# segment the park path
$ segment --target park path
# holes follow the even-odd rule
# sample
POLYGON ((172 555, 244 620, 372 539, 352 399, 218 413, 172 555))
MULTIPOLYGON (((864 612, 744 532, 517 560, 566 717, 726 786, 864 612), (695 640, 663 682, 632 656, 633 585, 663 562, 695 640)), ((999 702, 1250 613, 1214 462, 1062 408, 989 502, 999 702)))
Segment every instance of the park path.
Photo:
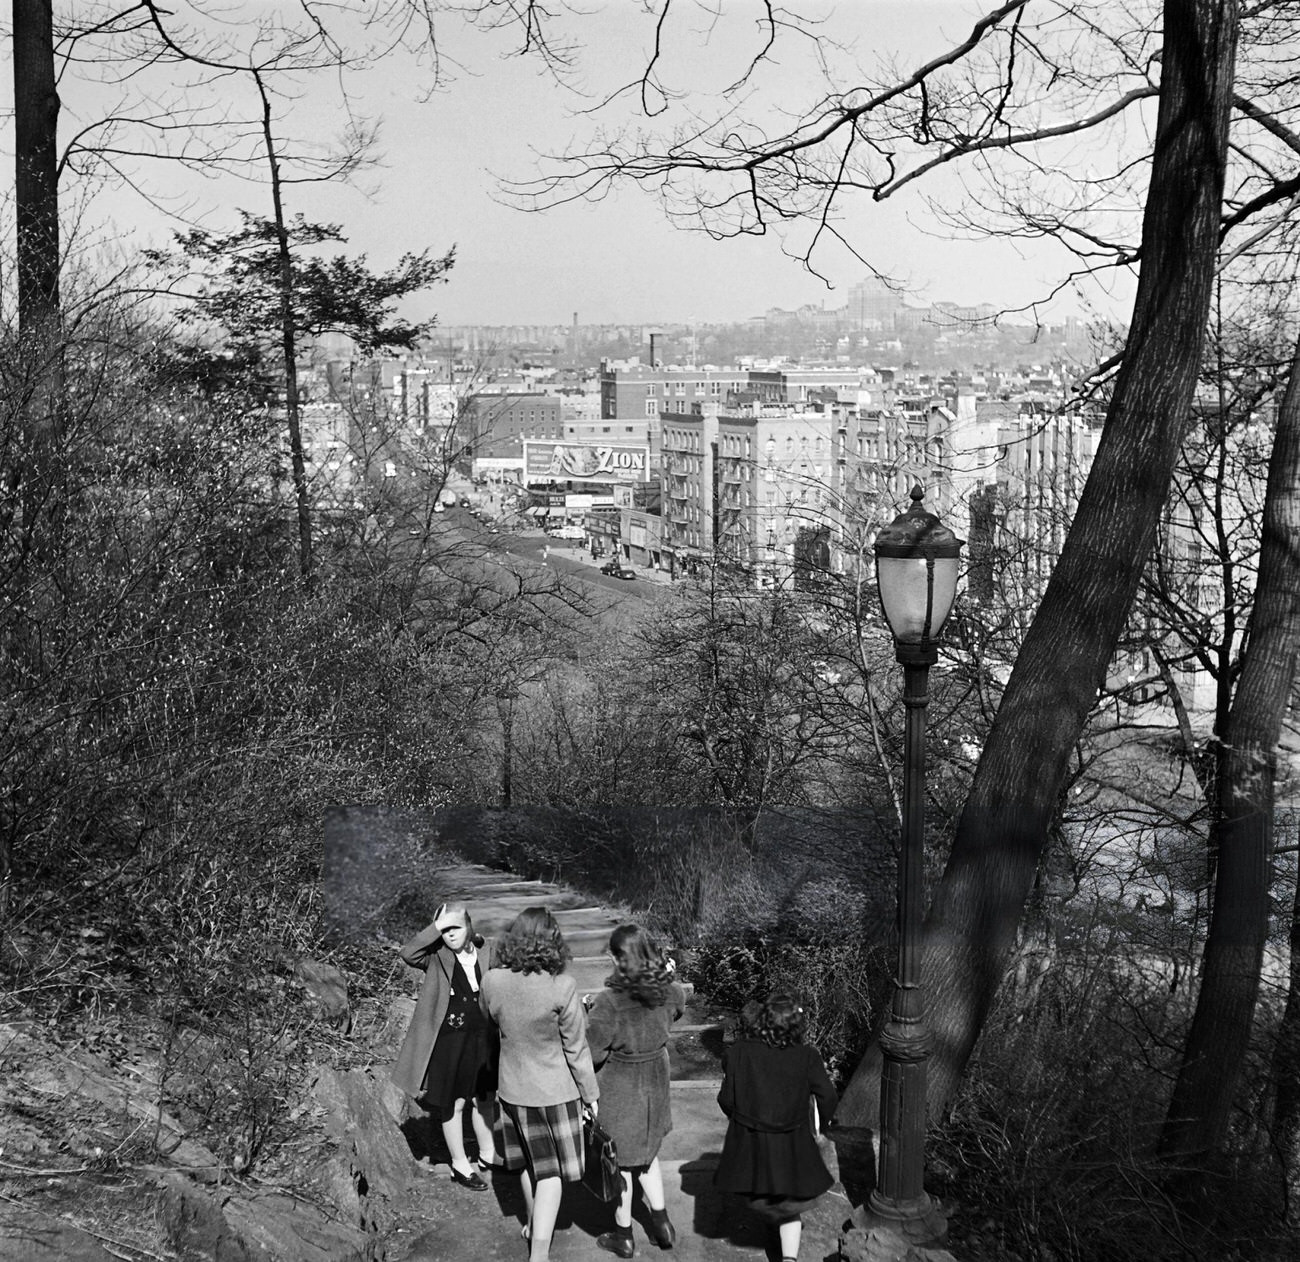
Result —
MULTIPOLYGON (((713 1191, 712 1180, 727 1125, 716 1103, 724 1015, 692 995, 685 1015, 674 1028, 671 1043, 673 1128, 660 1152, 669 1214, 679 1233, 675 1249, 661 1256, 685 1262, 719 1262, 724 1259, 779 1259, 765 1229, 732 1200, 713 1191)), ((609 934, 626 916, 559 885, 518 879, 477 865, 443 868, 435 879, 440 898, 465 901, 478 931, 488 935, 501 933, 524 907, 546 906, 553 912, 574 954, 569 968, 581 994, 600 990, 610 968, 605 952, 609 934)), ((435 1166, 428 1177, 445 1180, 446 1196, 457 1211, 408 1242, 395 1243, 389 1255, 393 1262, 520 1262, 528 1255, 519 1234, 523 1205, 514 1176, 495 1175, 491 1193, 470 1193, 452 1184, 447 1166, 435 1166)), ((583 1187, 567 1186, 551 1255, 555 1262, 594 1262, 614 1256, 598 1248, 595 1237, 612 1226, 612 1207, 601 1205, 583 1187)), ((804 1220, 802 1262, 831 1262, 838 1257, 838 1233, 851 1208, 839 1182, 804 1220)), ((638 1197, 633 1219, 637 1257, 661 1254, 648 1239, 638 1197)), ((833 1148, 822 1146, 833 1175, 837 1172, 833 1148)))

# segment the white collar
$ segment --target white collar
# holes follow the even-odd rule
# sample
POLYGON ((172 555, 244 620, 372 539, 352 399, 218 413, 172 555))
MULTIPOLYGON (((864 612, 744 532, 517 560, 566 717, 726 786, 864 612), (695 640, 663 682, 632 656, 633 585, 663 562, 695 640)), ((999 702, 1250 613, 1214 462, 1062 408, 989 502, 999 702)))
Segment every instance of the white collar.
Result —
POLYGON ((456 959, 472 989, 477 993, 479 986, 475 967, 478 960, 478 952, 476 947, 472 945, 467 951, 455 953, 456 959))

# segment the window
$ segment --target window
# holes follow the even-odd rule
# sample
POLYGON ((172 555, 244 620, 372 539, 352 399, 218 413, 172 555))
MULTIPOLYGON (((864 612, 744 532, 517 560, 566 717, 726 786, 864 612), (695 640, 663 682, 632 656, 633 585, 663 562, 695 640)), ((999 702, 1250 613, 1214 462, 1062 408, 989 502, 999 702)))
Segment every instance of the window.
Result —
POLYGON ((657 387, 654 383, 646 386, 646 392, 647 396, 652 397, 656 395, 657 391, 657 387))
POLYGON ((719 381, 714 380, 709 382, 709 392, 711 396, 720 396, 722 383, 719 381))
POLYGON ((647 399, 645 406, 645 412, 648 417, 653 417, 657 415, 657 402, 653 399, 647 399))

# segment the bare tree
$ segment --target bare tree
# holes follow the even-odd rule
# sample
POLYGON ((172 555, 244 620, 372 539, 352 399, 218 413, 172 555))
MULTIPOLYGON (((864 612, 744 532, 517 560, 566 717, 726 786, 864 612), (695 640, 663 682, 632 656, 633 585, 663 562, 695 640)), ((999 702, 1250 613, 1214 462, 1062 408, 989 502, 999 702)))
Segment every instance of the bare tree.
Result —
POLYGON ((1184 1158, 1214 1152, 1222 1143, 1252 1026, 1267 935, 1278 743, 1294 685, 1300 638, 1300 408, 1300 347, 1297 343, 1287 387, 1278 412, 1268 476, 1258 574, 1241 667, 1224 733, 1217 783, 1215 899, 1203 960, 1201 987, 1161 1142, 1163 1153, 1184 1158))

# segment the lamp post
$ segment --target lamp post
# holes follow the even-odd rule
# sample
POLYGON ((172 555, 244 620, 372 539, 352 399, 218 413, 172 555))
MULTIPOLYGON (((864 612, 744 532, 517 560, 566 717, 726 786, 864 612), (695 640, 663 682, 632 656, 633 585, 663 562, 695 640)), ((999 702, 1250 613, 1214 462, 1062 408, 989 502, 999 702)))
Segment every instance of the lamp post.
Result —
POLYGON ((921 979, 922 879, 924 835, 924 745, 929 667, 937 661, 937 639, 955 600, 961 541, 922 505, 924 490, 918 485, 911 490, 912 505, 878 535, 874 545, 879 596, 904 675, 906 719, 901 850, 898 869, 899 961, 888 1021, 880 1039, 883 1057, 878 1183, 870 1198, 870 1209, 916 1243, 943 1237, 947 1223, 923 1187, 926 1120, 927 1064, 932 1044, 926 1021, 921 979))

